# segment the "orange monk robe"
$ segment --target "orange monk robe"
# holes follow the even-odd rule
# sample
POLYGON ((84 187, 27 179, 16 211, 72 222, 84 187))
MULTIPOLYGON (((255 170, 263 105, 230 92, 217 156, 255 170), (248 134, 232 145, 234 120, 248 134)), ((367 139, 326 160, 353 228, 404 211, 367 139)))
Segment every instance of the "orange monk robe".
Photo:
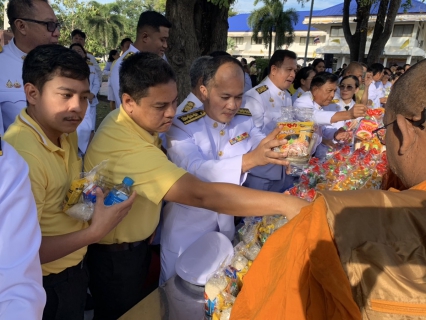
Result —
POLYGON ((269 238, 244 279, 244 284, 231 313, 231 318, 236 320, 255 319, 269 320, 276 319, 309 319, 322 320, 361 319, 360 311, 353 300, 350 286, 347 277, 342 268, 335 245, 333 244, 325 213, 327 209, 325 200, 321 197, 305 208, 288 224, 277 231, 269 238))
POLYGON ((245 278, 243 287, 232 310, 231 319, 241 320, 248 319, 312 319, 316 320, 341 319, 361 319, 361 308, 362 318, 371 320, 394 319, 426 319, 426 249, 425 245, 426 225, 426 181, 406 191, 398 192, 363 190, 348 192, 326 192, 310 205, 302 209, 299 215, 269 238, 245 278))

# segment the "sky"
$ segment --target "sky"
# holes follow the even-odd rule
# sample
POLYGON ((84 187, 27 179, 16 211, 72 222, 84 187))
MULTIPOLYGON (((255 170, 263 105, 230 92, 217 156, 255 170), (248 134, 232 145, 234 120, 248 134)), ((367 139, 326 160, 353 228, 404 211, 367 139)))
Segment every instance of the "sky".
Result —
MULTIPOLYGON (((253 6, 254 0, 237 0, 235 8, 238 13, 250 13, 255 7, 253 6)), ((284 5, 284 9, 295 8, 293 9, 306 11, 310 10, 311 2, 306 3, 303 7, 299 4, 297 0, 287 0, 284 5)), ((333 0, 321 1, 317 0, 314 4, 314 10, 318 10, 330 7, 343 2, 343 0, 333 0)), ((105 3, 114 2, 113 0, 96 0, 101 3, 105 3)), ((260 2, 256 8, 262 6, 262 2, 260 2)))

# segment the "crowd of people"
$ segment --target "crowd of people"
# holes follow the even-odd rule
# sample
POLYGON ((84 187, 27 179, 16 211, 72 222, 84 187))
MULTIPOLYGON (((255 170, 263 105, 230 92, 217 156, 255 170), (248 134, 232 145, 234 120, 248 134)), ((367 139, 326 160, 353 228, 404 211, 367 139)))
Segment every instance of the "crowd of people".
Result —
POLYGON ((425 94, 422 89, 425 62, 403 67, 403 72, 375 63, 369 66, 353 61, 335 74, 326 72, 324 59, 315 59, 311 66, 300 68, 295 52, 276 49, 262 80, 254 62, 240 61, 225 52, 217 51, 194 60, 189 71, 191 92, 179 105, 175 73, 166 58, 167 42, 172 25, 162 14, 152 11, 143 12, 138 20, 135 42, 128 38, 121 40, 121 52, 112 49, 106 66, 102 72, 96 60, 85 48, 86 34, 78 28, 71 33, 72 45, 68 48, 57 44, 61 26, 47 0, 10 0, 6 11, 15 37, 0 53, 1 79, 5 85, 0 91, 0 156, 0 319, 83 319, 88 291, 93 298, 94 319, 118 319, 148 294, 144 287, 151 261, 150 245, 157 232, 161 235, 161 285, 174 276, 177 258, 193 243, 209 231, 219 231, 231 240, 235 233, 234 216, 285 215, 290 222, 268 240, 244 281, 244 286, 231 315, 232 319, 300 319, 309 314, 316 314, 315 319, 359 319, 362 315, 371 318, 371 294, 378 299, 409 305, 426 303, 418 296, 426 291, 416 280, 422 277, 422 272, 396 272, 406 279, 402 290, 394 270, 380 274, 390 263, 400 267, 426 263, 422 242, 426 221, 424 217, 426 181, 421 155, 425 150, 425 94), (345 128, 345 121, 363 118, 368 109, 385 107, 386 142, 390 168, 408 190, 401 192, 384 191, 325 193, 311 204, 301 199, 282 193, 293 185, 295 177, 289 173, 287 154, 273 149, 287 143, 276 138, 281 129, 277 124, 283 109, 310 110, 317 126, 318 141, 311 153, 322 160, 332 150, 351 141, 351 135, 345 128), (97 200, 91 222, 80 221, 64 213, 63 203, 72 182, 107 159, 112 184, 118 184, 127 176, 134 181, 129 199, 112 206, 104 206, 104 193, 99 187, 94 191, 97 200), (108 98, 111 102, 111 111, 95 132, 97 97, 103 76, 108 77, 108 98), (376 282, 353 269, 362 262, 376 266, 376 282), (368 241, 384 244, 365 248, 358 264, 351 259, 352 252, 368 241), (416 252, 419 258, 411 259, 410 252, 416 252), (407 257, 400 262, 394 255, 407 257))

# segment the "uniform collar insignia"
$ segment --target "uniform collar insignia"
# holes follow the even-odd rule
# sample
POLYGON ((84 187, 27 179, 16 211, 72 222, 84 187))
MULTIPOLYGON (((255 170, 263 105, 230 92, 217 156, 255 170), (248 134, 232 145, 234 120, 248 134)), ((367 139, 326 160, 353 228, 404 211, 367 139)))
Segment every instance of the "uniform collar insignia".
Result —
POLYGON ((128 52, 123 59, 124 60, 128 59, 130 56, 134 55, 134 52, 128 52))
POLYGON ((252 116, 252 115, 249 109, 245 108, 241 108, 237 111, 236 115, 252 116))
POLYGON ((6 87, 11 88, 13 87, 13 83, 9 80, 11 79, 9 79, 6 84, 6 87))
POLYGON ((14 82, 13 87, 17 88, 21 88, 22 85, 17 81, 15 81, 15 84, 14 82))
POLYGON ((185 125, 186 125, 197 120, 198 120, 206 115, 205 111, 203 110, 198 110, 191 112, 191 113, 180 116, 177 118, 185 125))
POLYGON ((268 90, 268 86, 266 85, 262 85, 264 86, 261 86, 255 89, 259 94, 263 94, 262 93, 267 91, 268 90))
POLYGON ((182 111, 183 112, 187 112, 191 110, 195 107, 195 103, 191 101, 188 101, 184 107, 182 111))

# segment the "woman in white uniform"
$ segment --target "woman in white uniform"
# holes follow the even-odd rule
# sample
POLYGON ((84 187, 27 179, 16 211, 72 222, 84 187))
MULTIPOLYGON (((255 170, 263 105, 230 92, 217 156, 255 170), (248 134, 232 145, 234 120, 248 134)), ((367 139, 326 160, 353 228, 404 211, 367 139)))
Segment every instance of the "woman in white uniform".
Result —
POLYGON ((295 101, 295 100, 301 96, 304 93, 310 90, 310 88, 311 82, 314 77, 316 73, 311 67, 304 67, 297 72, 295 78, 293 85, 295 89, 297 89, 292 96, 292 100, 293 106, 295 101))
MULTIPOLYGON (((211 182, 223 182, 242 185, 246 178, 248 171, 257 166, 272 163, 286 164, 288 162, 271 158, 278 155, 262 142, 265 137, 259 128, 255 127, 249 110, 241 108, 244 85, 244 73, 241 65, 236 59, 228 56, 218 56, 208 61, 200 90, 203 96, 204 106, 174 119, 172 127, 167 133, 168 155, 174 163, 203 180, 211 182)), ((219 231, 232 240, 235 231, 234 217, 204 209, 169 202, 164 206, 161 240, 161 270, 160 283, 163 283, 175 274, 175 266, 177 258, 194 242, 203 235, 211 231, 219 231)), ((274 137, 280 130, 275 130, 268 137, 274 137)))
POLYGON ((85 117, 82 123, 78 126, 77 130, 78 136, 78 143, 79 149, 82 154, 86 154, 87 147, 90 141, 95 129, 96 119, 96 109, 98 102, 97 95, 100 89, 100 83, 94 66, 87 57, 87 54, 84 48, 78 43, 75 43, 70 46, 70 48, 80 54, 87 62, 89 66, 90 72, 90 76, 89 80, 90 84, 90 93, 88 97, 89 106, 87 109, 85 117))

